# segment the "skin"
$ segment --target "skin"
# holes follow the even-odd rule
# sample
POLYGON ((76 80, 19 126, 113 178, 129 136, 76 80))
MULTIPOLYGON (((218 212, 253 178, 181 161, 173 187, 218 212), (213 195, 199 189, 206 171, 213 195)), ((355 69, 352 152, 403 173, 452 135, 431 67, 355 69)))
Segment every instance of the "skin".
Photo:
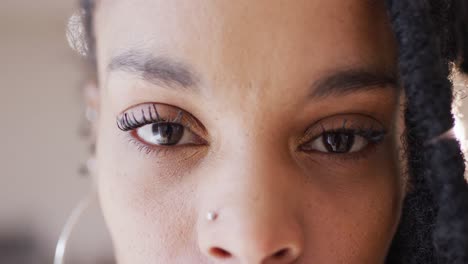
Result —
POLYGON ((399 94, 396 83, 358 81, 355 89, 345 91, 346 82, 336 86, 333 93, 316 93, 330 90, 323 80, 340 72, 368 72, 395 77, 397 63, 395 41, 381 1, 301 0, 295 1, 273 0, 203 0, 157 0, 111 1, 101 0, 97 5, 95 24, 99 85, 88 87, 88 103, 100 113, 95 125, 97 140, 97 182, 101 204, 113 240, 118 263, 349 263, 383 263, 399 221, 405 186, 398 157, 401 117, 399 94), (180 108, 184 110, 183 123, 200 139, 196 145, 159 146, 146 143, 133 131, 120 131, 115 120, 127 113, 135 113, 137 120, 154 102, 162 115, 174 121, 180 108), (320 146, 322 131, 342 128, 384 128, 387 132, 380 144, 368 145, 356 152, 344 154, 329 153, 318 150, 304 151, 302 146, 320 146), (162 57, 187 67, 196 77, 183 87, 175 82, 166 82, 133 68, 135 63, 162 57), (216 221, 208 221, 206 215, 210 210, 219 213, 216 221))

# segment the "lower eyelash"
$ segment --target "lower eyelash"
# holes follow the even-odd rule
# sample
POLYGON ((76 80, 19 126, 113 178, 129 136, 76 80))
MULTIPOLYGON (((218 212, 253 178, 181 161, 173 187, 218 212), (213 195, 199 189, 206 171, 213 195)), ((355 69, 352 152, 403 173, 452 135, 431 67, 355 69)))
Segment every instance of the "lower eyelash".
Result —
POLYGON ((387 135, 387 131, 365 131, 361 130, 353 133, 354 135, 363 137, 370 142, 363 150, 355 152, 345 153, 319 153, 319 155, 322 155, 328 158, 336 160, 337 159, 339 160, 350 161, 348 160, 357 161, 367 158, 370 154, 374 153, 377 149, 384 141, 387 135), (369 136, 373 133, 377 133, 377 135, 369 136))
POLYGON ((377 147, 383 142, 379 142, 375 143, 371 142, 362 150, 357 152, 345 153, 341 154, 327 153, 322 153, 330 158, 335 159, 339 159, 347 161, 351 160, 353 161, 357 161, 362 160, 368 158, 370 154, 374 153, 377 149, 377 147))
MULTIPOLYGON (((169 152, 177 151, 177 149, 180 149, 185 147, 183 146, 169 146, 155 145, 153 146, 140 141, 137 137, 135 131, 129 131, 131 132, 127 132, 125 136, 127 141, 132 145, 136 147, 138 151, 146 155, 160 155, 164 156, 169 154, 169 152)), ((194 147, 195 145, 191 146, 194 147)))
POLYGON ((134 132, 130 132, 128 133, 127 134, 127 141, 133 145, 136 146, 137 150, 147 155, 155 154, 159 155, 160 154, 164 154, 164 152, 170 150, 168 149, 170 148, 161 146, 155 147, 153 147, 138 140, 133 133, 134 132))

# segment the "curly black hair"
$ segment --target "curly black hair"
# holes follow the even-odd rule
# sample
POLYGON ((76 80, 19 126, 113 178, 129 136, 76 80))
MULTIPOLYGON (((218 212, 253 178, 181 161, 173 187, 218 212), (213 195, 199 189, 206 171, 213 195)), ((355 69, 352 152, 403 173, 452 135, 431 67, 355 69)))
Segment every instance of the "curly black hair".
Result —
MULTIPOLYGON (((405 143, 407 150, 406 156, 408 160, 409 183, 410 187, 403 205, 403 211, 399 226, 388 255, 386 263, 411 264, 430 264, 439 263, 462 264, 468 263, 468 185, 464 177, 465 163, 458 141, 442 135, 454 127, 454 119, 452 114, 453 86, 449 78, 451 67, 455 67, 463 73, 468 73, 468 0, 385 0, 389 17, 399 46, 399 74, 406 95, 405 112, 405 143)), ((91 65, 95 68, 95 38, 93 28, 94 0, 81 0, 88 56, 91 65)))

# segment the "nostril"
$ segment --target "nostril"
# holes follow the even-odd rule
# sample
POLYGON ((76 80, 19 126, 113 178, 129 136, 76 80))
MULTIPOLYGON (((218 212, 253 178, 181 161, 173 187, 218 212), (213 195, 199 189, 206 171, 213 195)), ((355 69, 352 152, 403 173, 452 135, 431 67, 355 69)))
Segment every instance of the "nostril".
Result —
POLYGON ((282 259, 286 258, 289 254, 290 249, 283 249, 281 250, 280 250, 272 255, 272 258, 275 259, 282 259))
POLYGON ((221 248, 217 247, 214 247, 210 249, 210 254, 215 257, 218 258, 223 258, 221 259, 230 258, 232 256, 231 253, 221 248))

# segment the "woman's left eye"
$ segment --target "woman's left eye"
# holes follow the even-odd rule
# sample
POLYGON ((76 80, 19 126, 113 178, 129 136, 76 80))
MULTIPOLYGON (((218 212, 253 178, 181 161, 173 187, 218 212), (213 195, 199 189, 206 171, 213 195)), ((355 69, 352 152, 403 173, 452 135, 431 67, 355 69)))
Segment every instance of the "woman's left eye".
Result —
POLYGON ((179 145, 198 145, 200 140, 195 134, 181 124, 168 122, 159 122, 145 125, 135 130, 136 134, 140 140, 147 144, 152 145, 170 146, 179 145))
POLYGON ((371 141, 363 136, 358 135, 353 132, 325 132, 320 136, 312 141, 303 145, 301 148, 306 151, 315 151, 328 153, 335 154, 340 154, 358 152, 364 149, 371 141))

